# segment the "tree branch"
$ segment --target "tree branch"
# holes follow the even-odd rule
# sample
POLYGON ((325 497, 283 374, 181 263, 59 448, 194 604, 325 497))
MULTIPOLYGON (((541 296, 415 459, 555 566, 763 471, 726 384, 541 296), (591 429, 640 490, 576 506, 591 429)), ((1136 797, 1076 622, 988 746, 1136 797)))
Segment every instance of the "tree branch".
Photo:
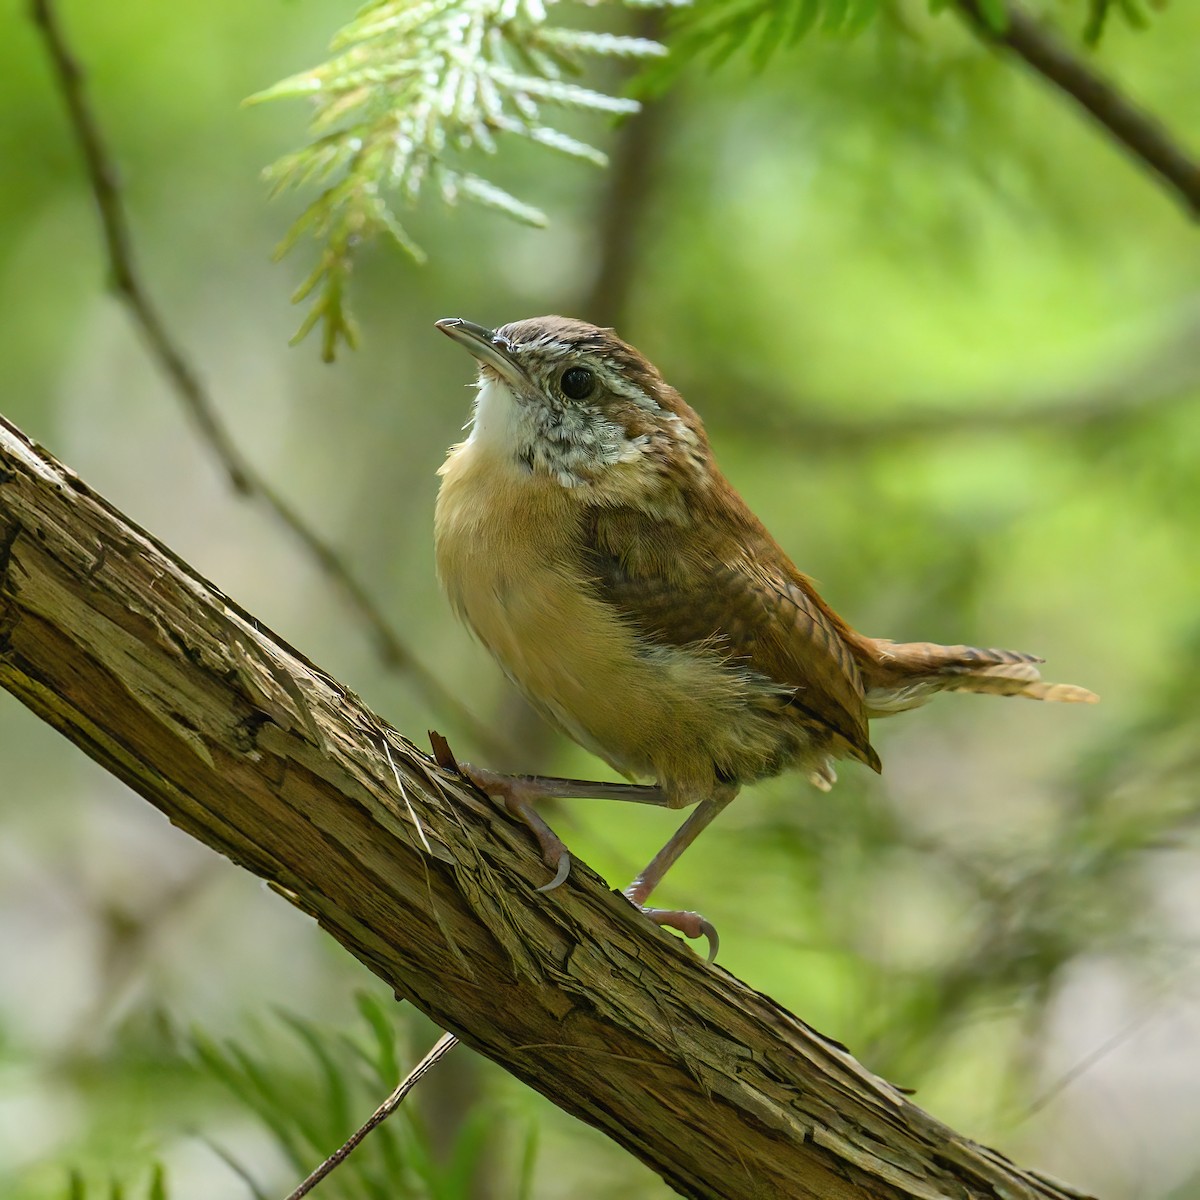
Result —
POLYGON ((1200 163, 1174 140, 1162 123, 1123 94, 1119 88, 1074 53, 1064 41, 1011 0, 1004 0, 1005 22, 999 29, 986 16, 986 5, 979 0, 956 0, 959 13, 982 39, 1010 51, 1051 85, 1065 94, 1107 132, 1109 136, 1158 177, 1195 218, 1200 218, 1200 163))
POLYGON ((728 1200, 745 1198, 923 1200, 1064 1200, 1077 1194, 955 1134, 859 1065, 847 1052, 650 923, 581 863, 551 897, 534 892, 545 872, 530 837, 477 792, 393 732, 344 688, 271 633, 0 418, 0 684, 196 838, 271 882, 373 971, 437 1022, 575 1115, 604 1131, 686 1196, 728 1200))
POLYGON ((795 396, 771 395, 768 384, 729 372, 727 364, 701 362, 692 375, 677 378, 685 395, 706 397, 704 411, 708 428, 753 441, 797 448, 805 453, 871 453, 886 445, 961 436, 1039 434, 1056 436, 1118 431, 1135 422, 1195 404, 1200 396, 1200 298, 1192 297, 1170 318, 1149 345, 1120 363, 1110 364, 1075 383, 1031 389, 1015 404, 1011 391, 981 392, 950 405, 916 397, 893 401, 885 412, 858 417, 838 414, 859 407, 854 402, 813 399, 803 404, 795 396))
POLYGON ((137 268, 132 237, 119 186, 117 172, 84 89, 84 74, 66 39, 52 0, 31 0, 31 17, 40 31, 80 149, 102 229, 112 288, 125 304, 149 352, 195 424, 237 494, 261 501, 290 533, 349 604, 366 627, 384 666, 408 674, 431 709, 459 725, 487 754, 504 756, 510 748, 448 691, 437 676, 426 668, 390 625, 362 582, 329 542, 318 534, 291 503, 245 458, 225 426, 200 377, 154 305, 137 268))

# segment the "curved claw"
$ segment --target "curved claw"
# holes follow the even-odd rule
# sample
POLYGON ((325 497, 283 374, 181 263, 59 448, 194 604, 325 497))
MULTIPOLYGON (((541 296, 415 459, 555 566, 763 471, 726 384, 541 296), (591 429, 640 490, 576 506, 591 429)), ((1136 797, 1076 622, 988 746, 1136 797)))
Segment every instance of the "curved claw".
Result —
POLYGON ((710 964, 714 962, 719 949, 719 936, 714 925, 697 912, 678 910, 670 910, 642 907, 643 914, 656 924, 676 929, 690 939, 705 938, 708 943, 708 952, 706 960, 710 964))
POLYGON ((571 871, 571 858, 564 844, 535 809, 533 801, 544 793, 536 780, 502 775, 462 763, 459 767, 460 773, 489 797, 501 802, 508 813, 525 824, 537 840, 544 863, 555 872, 552 881, 534 890, 540 893, 552 891, 566 881, 571 871))
POLYGON ((570 854, 564 849, 560 856, 554 878, 548 883, 535 889, 538 893, 547 893, 559 887, 569 876, 572 864, 570 854))

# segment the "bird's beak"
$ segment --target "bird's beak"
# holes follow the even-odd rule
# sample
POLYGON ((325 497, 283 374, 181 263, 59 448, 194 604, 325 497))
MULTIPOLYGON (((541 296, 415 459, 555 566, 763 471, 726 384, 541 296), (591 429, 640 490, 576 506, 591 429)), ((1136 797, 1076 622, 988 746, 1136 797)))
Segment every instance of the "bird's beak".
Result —
POLYGON ((453 340, 461 345, 480 363, 490 367, 509 383, 521 389, 528 388, 530 382, 524 370, 515 359, 508 341, 494 331, 467 320, 459 318, 447 318, 436 321, 436 327, 453 340))

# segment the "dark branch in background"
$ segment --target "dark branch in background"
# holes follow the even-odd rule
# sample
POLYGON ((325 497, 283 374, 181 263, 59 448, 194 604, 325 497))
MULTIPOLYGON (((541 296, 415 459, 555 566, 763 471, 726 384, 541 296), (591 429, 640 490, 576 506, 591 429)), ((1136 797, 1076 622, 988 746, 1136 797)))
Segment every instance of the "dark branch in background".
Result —
POLYGON ((51 0, 33 0, 31 14, 41 33, 86 166, 86 172, 100 217, 110 272, 110 285, 128 306, 151 351, 225 469, 234 490, 245 496, 258 491, 254 478, 209 401, 193 369, 167 331, 135 272, 132 239, 120 196, 117 171, 104 145, 100 131, 85 94, 83 70, 69 48, 51 0))
MULTIPOLYGON (((640 111, 624 120, 617 134, 595 222, 598 233, 597 268, 580 314, 593 324, 622 328, 626 323, 630 299, 641 264, 646 220, 655 196, 668 125, 670 101, 660 96, 644 99, 640 111)), ((663 41, 663 16, 659 10, 640 10, 631 35, 653 41, 663 41)))
POLYGON ((1080 57, 1054 32, 1040 24, 1017 4, 1006 0, 1004 26, 998 29, 986 16, 987 5, 978 0, 956 0, 958 11, 982 39, 1007 50, 1025 62, 1030 69, 1066 95, 1093 118, 1125 150, 1157 176, 1195 218, 1200 218, 1200 162, 1189 154, 1157 119, 1137 106, 1114 85, 1080 57))
POLYGON ((381 661, 387 668, 405 673, 431 708, 457 724, 489 755, 504 756, 510 748, 475 716, 417 658, 390 625, 366 589, 330 543, 313 530, 289 501, 249 463, 228 433, 198 375, 166 327, 137 270, 129 224, 118 185, 118 176, 85 93, 83 72, 66 39, 52 0, 32 0, 31 15, 42 35, 84 162, 103 230, 112 288, 127 306, 148 349, 191 416, 237 494, 263 502, 285 526, 358 615, 369 632, 381 661))
MULTIPOLYGON (((694 381, 686 377, 680 381, 686 395, 710 393, 719 404, 704 407, 710 429, 726 436, 746 437, 811 452, 866 453, 890 444, 958 436, 1031 433, 1080 434, 1118 429, 1126 423, 1196 402, 1200 383, 1200 297, 1187 302, 1151 346, 1126 362, 1082 383, 1030 393, 1014 405, 1011 393, 981 394, 950 408, 915 399, 891 403, 886 413, 855 418, 835 415, 832 402, 806 403, 800 398, 773 394, 757 380, 732 376, 705 362, 694 381)), ((848 399, 837 406, 843 410, 855 407, 848 399)))
POLYGON ((358 1128, 346 1141, 288 1195, 286 1200, 301 1200, 346 1159, 368 1134, 394 1113, 415 1085, 459 1042, 453 1034, 445 1033, 363 1125, 358 1128))

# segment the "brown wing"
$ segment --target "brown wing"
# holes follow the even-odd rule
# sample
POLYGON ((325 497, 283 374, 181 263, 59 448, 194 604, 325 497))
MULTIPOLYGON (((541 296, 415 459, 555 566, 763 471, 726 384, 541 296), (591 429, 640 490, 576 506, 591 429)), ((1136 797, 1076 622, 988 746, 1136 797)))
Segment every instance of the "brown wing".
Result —
POLYGON ((633 622, 646 638, 675 646, 709 641, 733 661, 747 665, 791 693, 788 703, 844 740, 854 755, 878 770, 878 758, 869 743, 861 677, 846 636, 855 636, 825 604, 753 515, 738 502, 664 536, 664 523, 633 507, 589 508, 584 521, 585 567, 601 597, 633 622))

